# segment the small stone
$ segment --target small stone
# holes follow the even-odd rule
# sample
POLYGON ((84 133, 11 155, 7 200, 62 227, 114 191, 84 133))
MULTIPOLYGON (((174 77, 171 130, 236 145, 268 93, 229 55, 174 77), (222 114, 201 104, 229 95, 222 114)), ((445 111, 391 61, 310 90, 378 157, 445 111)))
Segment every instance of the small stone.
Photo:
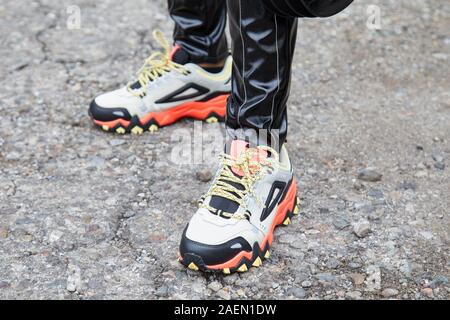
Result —
POLYGON ((131 210, 127 210, 123 215, 124 218, 130 218, 135 216, 136 214, 136 212, 131 210))
POLYGON ((445 168, 445 163, 441 162, 436 162, 434 165, 435 168, 440 170, 444 170, 445 168))
POLYGON ((338 217, 334 219, 332 223, 333 223, 333 225, 336 229, 341 230, 349 226, 351 224, 344 218, 338 217))
POLYGON ((224 300, 231 300, 231 296, 229 292, 223 289, 222 289, 218 291, 217 294, 218 297, 224 300))
POLYGON ((359 238, 363 238, 367 236, 370 232, 371 230, 369 221, 365 220, 362 220, 354 224, 353 231, 359 238))
POLYGON ((333 258, 331 258, 327 261, 326 266, 329 269, 337 269, 339 267, 340 263, 337 259, 333 258))
POLYGON ((352 280, 355 286, 356 285, 360 285, 364 283, 365 277, 363 274, 355 273, 353 273, 348 275, 352 280))
POLYGON ((91 168, 102 168, 105 166, 106 162, 104 158, 97 156, 93 156, 89 159, 89 163, 88 167, 91 168))
POLYGON ((432 154, 432 159, 437 162, 442 162, 444 161, 444 157, 442 155, 438 154, 434 153, 436 154, 432 154))
POLYGON ((10 286, 10 284, 8 282, 4 281, 0 281, 0 289, 6 288, 10 286))
POLYGON ((67 279, 66 289, 70 292, 74 292, 80 289, 82 284, 81 275, 81 271, 79 267, 73 265, 69 265, 68 269, 69 275, 67 279))
POLYGON ((77 288, 75 283, 73 281, 69 281, 68 279, 66 289, 70 292, 75 292, 77 288))
POLYGON ((395 289, 389 288, 387 288, 382 291, 381 295, 386 298, 392 297, 398 295, 399 291, 395 289))
POLYGON ((208 285, 207 287, 211 290, 215 292, 218 292, 223 287, 222 284, 217 281, 214 281, 209 284, 208 285))
POLYGON ((366 287, 367 287, 367 291, 372 292, 377 291, 381 289, 381 272, 380 267, 373 265, 372 265, 367 268, 367 272, 368 276, 365 281, 366 287))
POLYGON ((115 206, 118 202, 117 198, 113 197, 111 197, 105 200, 105 204, 108 206, 115 206))
POLYGON ((398 185, 397 189, 400 190, 410 190, 415 191, 417 187, 416 183, 415 182, 411 182, 405 181, 398 185))
POLYGON ((414 176, 418 178, 422 178, 428 176, 428 175, 427 171, 423 170, 419 170, 421 171, 416 172, 414 176))
POLYGON ((228 285, 232 285, 233 284, 239 279, 239 275, 236 273, 234 273, 230 275, 223 278, 223 282, 228 285))
POLYGON ((110 141, 109 139, 109 144, 114 147, 115 146, 119 146, 126 143, 126 141, 121 139, 111 139, 110 141))
POLYGON ((212 177, 212 173, 208 170, 201 170, 203 171, 198 171, 196 174, 197 179, 203 182, 207 182, 211 181, 212 177))
POLYGON ((433 289, 429 288, 425 288, 421 290, 421 293, 429 298, 433 298, 434 296, 433 289))
POLYGON ((349 268, 353 269, 357 269, 361 267, 361 264, 357 262, 353 262, 353 261, 349 263, 348 266, 349 268))
POLYGON ((432 232, 426 231, 422 231, 424 232, 420 232, 420 235, 427 240, 430 240, 434 238, 432 237, 434 237, 432 232))
POLYGON ((361 191, 365 189, 364 183, 363 185, 361 182, 357 181, 355 181, 353 185, 353 188, 358 191, 361 191))
POLYGON ((366 204, 364 205, 360 208, 362 212, 367 213, 365 214, 369 214, 372 213, 375 209, 375 207, 371 204, 366 204))
POLYGON ((168 286, 164 285, 160 287, 159 287, 155 293, 156 296, 161 297, 167 297, 169 293, 169 289, 168 286))
POLYGON ((319 273, 314 276, 314 277, 320 281, 323 282, 328 282, 330 283, 335 281, 335 277, 331 274, 327 273, 319 273))
POLYGON ((304 289, 297 287, 290 289, 290 294, 299 299, 304 299, 306 296, 306 291, 304 289))
POLYGON ((347 292, 345 296, 346 298, 356 300, 360 299, 362 295, 360 291, 350 291, 352 292, 347 292))
POLYGON ((49 236, 49 241, 50 243, 54 243, 61 239, 61 238, 64 234, 65 233, 59 230, 55 230, 51 232, 49 236))
POLYGON ((244 297, 245 295, 245 291, 241 289, 238 289, 236 292, 237 295, 241 297, 244 297))
POLYGON ((376 182, 381 180, 383 175, 373 169, 374 168, 366 168, 361 170, 358 173, 358 179, 363 181, 370 182, 376 182))
POLYGON ((373 198, 380 199, 384 198, 384 195, 382 190, 380 189, 370 189, 368 192, 368 196, 373 198))
POLYGON ((8 236, 8 229, 1 227, 0 228, 0 239, 6 239, 8 236))
POLYGON ((448 284, 449 281, 448 278, 442 275, 437 275, 428 285, 428 287, 434 289, 438 288, 439 286, 448 284))
POLYGON ((205 287, 203 283, 201 281, 197 281, 192 284, 191 285, 190 287, 192 291, 199 294, 203 292, 204 292, 205 287))
POLYGON ((310 281, 306 280, 302 282, 301 285, 303 288, 309 288, 313 285, 312 284, 310 281))

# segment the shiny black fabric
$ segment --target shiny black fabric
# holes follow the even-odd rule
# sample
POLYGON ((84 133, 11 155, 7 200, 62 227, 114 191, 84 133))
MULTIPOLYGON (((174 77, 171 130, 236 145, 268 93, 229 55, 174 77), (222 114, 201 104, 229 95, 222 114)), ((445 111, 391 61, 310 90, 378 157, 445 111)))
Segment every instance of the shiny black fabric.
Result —
POLYGON ((263 0, 268 7, 273 11, 281 15, 295 17, 328 17, 337 14, 343 10, 353 2, 353 0, 263 0))
POLYGON ((170 13, 175 22, 174 40, 190 53, 198 62, 215 61, 226 56, 227 51, 224 30, 226 18, 225 9, 228 5, 228 11, 232 41, 233 68, 232 87, 232 93, 228 101, 226 123, 230 137, 246 138, 241 134, 249 129, 259 130, 264 128, 268 131, 267 135, 269 139, 281 144, 285 141, 287 133, 287 120, 286 105, 289 94, 290 86, 292 57, 294 52, 297 29, 297 19, 281 16, 266 7, 262 0, 228 0, 226 4, 224 0, 169 0, 169 7, 170 13))
POLYGON ((192 61, 197 63, 204 62, 216 63, 226 58, 229 54, 227 40, 224 32, 226 24, 226 0, 168 0, 169 13, 175 23, 174 34, 174 42, 180 45, 190 54, 192 61))
MULTIPOLYGON (((289 95, 291 75, 291 67, 297 32, 297 20, 293 18, 280 16, 267 9, 262 1, 228 0, 228 8, 230 23, 230 30, 232 38, 232 51, 234 62, 232 84, 232 94, 228 102, 226 123, 229 128, 237 130, 249 128, 254 129, 268 129, 267 137, 281 144, 285 141, 287 133, 287 118, 286 105, 289 95)), ((233 130, 228 130, 232 134, 233 130)))

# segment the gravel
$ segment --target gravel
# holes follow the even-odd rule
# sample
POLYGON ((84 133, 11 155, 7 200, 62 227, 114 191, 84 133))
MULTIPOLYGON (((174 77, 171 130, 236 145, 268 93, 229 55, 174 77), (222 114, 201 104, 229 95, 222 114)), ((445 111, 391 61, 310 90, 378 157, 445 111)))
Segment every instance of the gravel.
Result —
MULTIPOLYGON (((157 44, 152 40, 151 29, 161 28, 169 38, 173 24, 166 12, 167 2, 163 0, 107 1, 77 1, 82 13, 81 29, 67 29, 67 1, 46 0, 42 1, 3 1, 0 6, 0 53, 0 109, 2 116, 0 141, 0 299, 288 299, 449 299, 448 234, 450 199, 449 188, 450 130, 449 77, 447 68, 442 67, 448 59, 450 19, 448 0, 378 1, 383 17, 380 31, 367 29, 367 8, 374 2, 366 0, 357 1, 345 12, 330 19, 306 19, 300 21, 292 75, 292 93, 288 102, 289 122, 288 148, 299 186, 300 213, 289 226, 276 230, 271 258, 247 273, 231 275, 203 275, 183 268, 177 261, 179 239, 202 194, 206 192, 217 166, 217 160, 172 162, 176 132, 192 139, 199 126, 187 119, 152 134, 125 136, 107 134, 92 127, 86 109, 94 95, 125 85, 157 44), (382 295, 385 289, 397 290, 398 294, 388 297, 382 295)), ((202 124, 204 139, 223 133, 221 124, 202 124)), ((205 143, 205 151, 215 144, 205 143)))

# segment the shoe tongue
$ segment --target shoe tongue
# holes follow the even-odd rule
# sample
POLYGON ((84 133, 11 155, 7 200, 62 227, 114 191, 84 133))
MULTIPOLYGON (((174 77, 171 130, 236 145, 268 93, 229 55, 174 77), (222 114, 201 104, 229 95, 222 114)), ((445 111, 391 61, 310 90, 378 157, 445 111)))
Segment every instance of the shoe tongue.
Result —
MULTIPOLYGON (((230 154, 231 156, 236 159, 249 148, 249 143, 245 141, 239 140, 235 140, 231 143, 230 154)), ((254 154, 251 160, 256 162, 260 162, 262 160, 267 158, 268 154, 266 150, 263 150, 258 148, 257 150, 254 154)), ((243 174, 242 170, 238 169, 239 168, 232 167, 232 171, 237 175, 242 177, 244 175, 243 174)))
MULTIPOLYGON (((179 45, 175 45, 171 53, 170 54, 170 59, 174 62, 178 64, 183 65, 190 62, 191 60, 190 54, 184 49, 179 45)), ((140 89, 141 87, 139 81, 135 81, 130 87, 131 89, 136 90, 140 89)))
MULTIPOLYGON (((239 204, 234 201, 228 199, 220 196, 212 196, 209 205, 214 208, 220 210, 230 213, 234 213, 239 209, 239 204)), ((239 140, 232 141, 229 154, 236 159, 243 153, 247 151, 249 147, 249 143, 245 141, 239 140)), ((258 159, 264 159, 268 157, 268 153, 264 150, 258 149, 258 152, 254 154, 252 160, 258 161, 258 159)), ((237 178, 241 178, 244 174, 241 169, 233 167, 231 169, 237 178)), ((235 182, 227 181, 225 182, 231 185, 238 190, 244 190, 244 186, 235 182)))

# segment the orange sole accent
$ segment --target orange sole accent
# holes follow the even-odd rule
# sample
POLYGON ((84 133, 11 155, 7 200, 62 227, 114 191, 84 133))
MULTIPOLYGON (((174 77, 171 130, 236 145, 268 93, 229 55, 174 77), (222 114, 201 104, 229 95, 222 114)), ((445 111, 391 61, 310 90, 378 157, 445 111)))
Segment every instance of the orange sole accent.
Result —
MULTIPOLYGON (((284 200, 279 204, 276 215, 273 221, 269 231, 263 240, 259 245, 262 252, 268 243, 270 247, 273 242, 273 235, 274 231, 277 226, 282 225, 289 212, 293 211, 296 203, 297 191, 297 184, 295 178, 294 178, 284 200)), ((236 268, 241 261, 242 257, 248 259, 250 262, 253 256, 253 251, 242 251, 233 258, 226 262, 221 264, 213 265, 207 265, 206 268, 212 270, 220 270, 226 268, 233 269, 231 268, 236 268)))
MULTIPOLYGON (((160 127, 169 125, 183 118, 193 118, 199 120, 206 120, 211 114, 215 114, 220 117, 225 117, 226 111, 226 105, 229 95, 221 95, 207 101, 201 102, 189 102, 176 106, 164 111, 152 112, 139 119, 142 126, 147 125, 150 121, 154 120, 160 127)), ((107 127, 111 129, 119 125, 127 129, 131 122, 123 119, 119 119, 112 121, 100 121, 93 119, 95 124, 102 127, 107 127)))

